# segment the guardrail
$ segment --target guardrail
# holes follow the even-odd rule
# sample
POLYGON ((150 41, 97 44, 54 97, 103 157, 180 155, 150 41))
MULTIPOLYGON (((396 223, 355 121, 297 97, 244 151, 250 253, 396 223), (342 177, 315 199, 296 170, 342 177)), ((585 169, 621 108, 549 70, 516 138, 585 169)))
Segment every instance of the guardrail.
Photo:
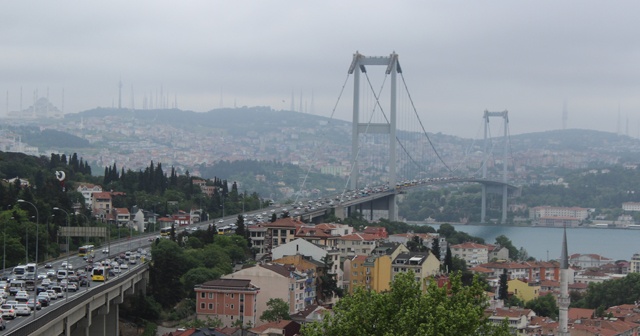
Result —
POLYGON ((38 318, 35 320, 15 329, 8 331, 5 335, 19 336, 36 334, 35 333, 39 330, 68 312, 77 307, 80 303, 85 301, 94 296, 98 295, 111 289, 134 277, 142 270, 148 270, 148 264, 145 263, 131 269, 127 274, 118 276, 115 279, 111 278, 103 285, 89 289, 86 293, 77 296, 52 310, 46 312, 42 309, 38 318))

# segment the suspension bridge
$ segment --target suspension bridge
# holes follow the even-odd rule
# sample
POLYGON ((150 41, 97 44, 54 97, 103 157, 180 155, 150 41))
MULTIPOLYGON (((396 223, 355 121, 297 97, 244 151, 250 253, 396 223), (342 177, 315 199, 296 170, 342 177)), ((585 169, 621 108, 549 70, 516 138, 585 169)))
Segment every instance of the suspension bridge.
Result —
POLYGON ((356 52, 348 69, 348 73, 330 118, 332 119, 350 78, 353 77, 352 140, 348 178, 335 206, 335 212, 338 217, 345 217, 356 211, 373 218, 373 211, 387 211, 389 220, 397 220, 397 195, 437 184, 458 183, 479 183, 482 187, 482 194, 480 222, 487 222, 487 203, 489 194, 496 194, 502 197, 500 223, 506 223, 509 197, 519 194, 519 188, 509 183, 509 166, 513 167, 510 143, 508 111, 493 112, 484 110, 479 129, 484 128, 482 144, 476 144, 479 134, 468 143, 461 142, 457 145, 448 144, 439 148, 426 130, 408 88, 399 60, 399 56, 394 52, 388 56, 369 57, 356 52), (502 119, 502 136, 494 137, 490 121, 494 118, 502 119), (374 88, 374 82, 380 83, 379 89, 374 88), (376 67, 385 71, 369 71, 376 67))

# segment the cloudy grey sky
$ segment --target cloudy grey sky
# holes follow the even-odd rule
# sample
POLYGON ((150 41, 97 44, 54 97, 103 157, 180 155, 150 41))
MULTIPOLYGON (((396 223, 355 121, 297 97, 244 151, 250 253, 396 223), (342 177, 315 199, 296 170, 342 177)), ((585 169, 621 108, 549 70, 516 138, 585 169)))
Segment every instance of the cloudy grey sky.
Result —
MULTIPOLYGON (((330 1, 110 1, 102 3, 81 1, 3 1, 0 12, 0 62, 1 116, 6 112, 6 91, 10 110, 19 110, 21 86, 24 93, 23 106, 27 106, 35 90, 43 97, 48 89, 51 101, 59 107, 65 89, 64 113, 74 113, 96 107, 117 105, 119 78, 123 83, 123 106, 130 107, 132 86, 136 108, 143 107, 143 100, 162 89, 172 105, 176 96, 179 108, 203 112, 220 107, 268 105, 276 109, 289 109, 293 90, 297 110, 301 94, 309 113, 313 91, 313 113, 329 117, 344 81, 354 51, 370 56, 385 56, 394 51, 399 54, 407 85, 427 130, 468 137, 476 137, 484 110, 509 110, 511 134, 562 128, 563 102, 568 103, 568 127, 627 132, 636 138, 640 132, 640 96, 638 90, 640 55, 640 1, 561 1, 330 1)), ((335 113, 338 118, 349 120, 351 107, 351 79, 335 113)))

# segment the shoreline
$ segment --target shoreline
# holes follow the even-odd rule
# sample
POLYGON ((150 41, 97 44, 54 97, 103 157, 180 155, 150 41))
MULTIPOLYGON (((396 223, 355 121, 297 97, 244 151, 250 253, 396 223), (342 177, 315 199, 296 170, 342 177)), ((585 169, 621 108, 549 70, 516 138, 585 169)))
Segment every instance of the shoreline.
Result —
MULTIPOLYGON (((426 225, 433 226, 438 226, 444 224, 449 224, 453 226, 475 226, 498 227, 528 228, 556 228, 561 229, 564 227, 556 226, 547 226, 525 225, 513 225, 509 224, 505 225, 497 224, 475 223, 466 223, 444 222, 439 222, 429 223, 417 221, 406 221, 405 223, 412 225, 422 226, 426 225)), ((588 225, 575 226, 565 227, 568 229, 593 229, 602 230, 606 229, 617 230, 640 230, 640 226, 631 227, 601 226, 593 226, 593 223, 588 225)))

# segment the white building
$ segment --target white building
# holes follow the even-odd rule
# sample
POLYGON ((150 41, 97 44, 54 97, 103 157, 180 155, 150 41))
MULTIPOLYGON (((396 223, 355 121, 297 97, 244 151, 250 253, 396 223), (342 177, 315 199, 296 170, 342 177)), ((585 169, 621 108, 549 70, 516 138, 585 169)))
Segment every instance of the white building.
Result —
POLYGON ((624 211, 640 211, 640 202, 624 202, 622 205, 623 212, 624 211))

